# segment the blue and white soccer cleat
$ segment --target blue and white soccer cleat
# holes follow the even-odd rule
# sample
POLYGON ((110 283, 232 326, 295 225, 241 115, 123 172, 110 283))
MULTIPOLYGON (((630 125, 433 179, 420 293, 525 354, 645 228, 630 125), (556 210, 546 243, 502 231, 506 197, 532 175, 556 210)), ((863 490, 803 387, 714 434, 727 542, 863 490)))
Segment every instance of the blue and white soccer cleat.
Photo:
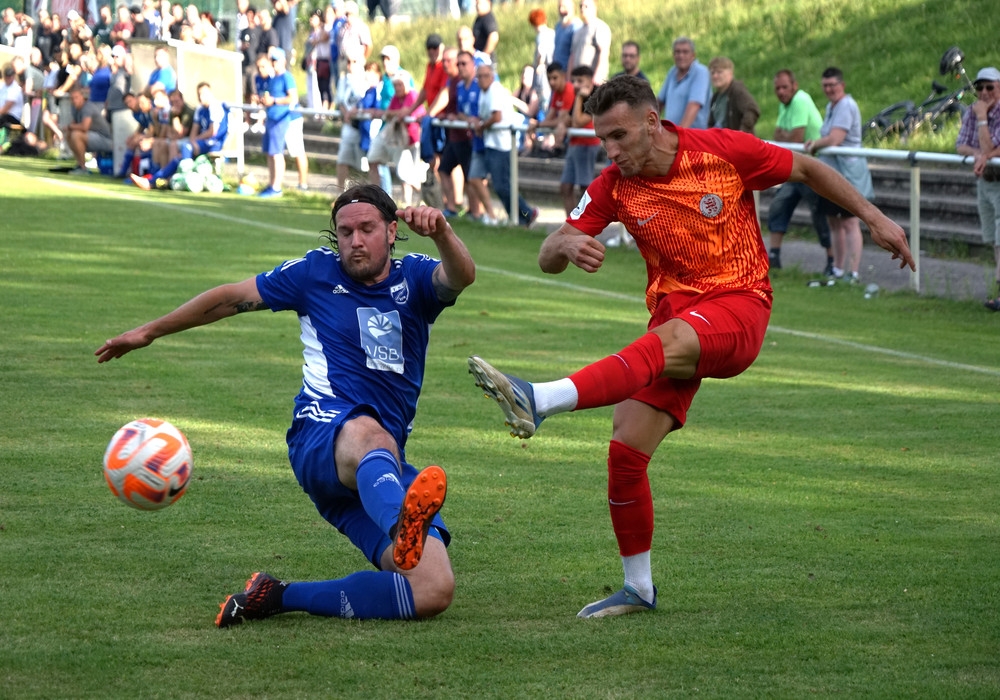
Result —
POLYGON ((476 385, 482 389, 487 397, 495 399, 505 414, 505 424, 510 427, 512 436, 526 439, 533 436, 543 419, 535 409, 534 393, 531 383, 516 377, 501 373, 479 356, 471 356, 468 360, 469 371, 476 378, 476 385))
POLYGON ((626 585, 620 590, 608 597, 585 606, 578 614, 578 618, 594 618, 623 615, 635 612, 639 612, 656 609, 656 591, 654 587, 654 600, 650 603, 641 598, 638 593, 626 585))

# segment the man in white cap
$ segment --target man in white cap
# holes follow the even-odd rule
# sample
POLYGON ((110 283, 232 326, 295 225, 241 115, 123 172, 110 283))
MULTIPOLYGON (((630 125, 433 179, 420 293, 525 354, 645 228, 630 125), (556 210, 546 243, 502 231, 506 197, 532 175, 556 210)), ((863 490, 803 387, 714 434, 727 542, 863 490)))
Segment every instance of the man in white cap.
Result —
MULTIPOLYGON (((1000 155, 1000 70, 994 67, 987 67, 979 71, 974 82, 977 100, 964 115, 960 131, 956 141, 956 149, 959 154, 973 157, 973 171, 977 178, 977 197, 983 242, 994 247, 996 261, 995 278, 1000 293, 1000 166, 986 164, 991 158, 1000 155)), ((1000 295, 985 302, 986 307, 994 311, 1000 311, 1000 295)))

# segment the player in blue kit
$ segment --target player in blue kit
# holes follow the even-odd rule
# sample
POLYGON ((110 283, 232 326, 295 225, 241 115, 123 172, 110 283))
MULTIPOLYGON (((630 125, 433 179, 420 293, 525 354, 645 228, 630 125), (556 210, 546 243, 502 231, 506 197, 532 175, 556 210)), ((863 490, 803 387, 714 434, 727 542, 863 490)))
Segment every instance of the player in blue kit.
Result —
POLYGON ((446 495, 446 475, 436 465, 419 472, 405 460, 404 446, 413 422, 422 382, 430 330, 435 319, 475 279, 475 263, 440 211, 426 206, 397 211, 395 203, 378 185, 364 184, 351 187, 333 203, 329 248, 318 248, 245 281, 208 290, 168 314, 105 342, 95 353, 102 363, 146 346, 158 338, 252 310, 293 310, 299 315, 304 349, 304 382, 295 402, 292 424, 287 435, 290 462, 297 479, 324 518, 346 535, 379 571, 359 571, 337 580, 286 583, 262 572, 254 573, 244 591, 226 597, 215 623, 221 628, 290 611, 356 619, 410 619, 431 617, 447 609, 452 599, 455 581, 445 546, 451 538, 439 514, 446 495), (435 242, 440 260, 415 254, 393 259, 399 216, 412 231, 435 242))

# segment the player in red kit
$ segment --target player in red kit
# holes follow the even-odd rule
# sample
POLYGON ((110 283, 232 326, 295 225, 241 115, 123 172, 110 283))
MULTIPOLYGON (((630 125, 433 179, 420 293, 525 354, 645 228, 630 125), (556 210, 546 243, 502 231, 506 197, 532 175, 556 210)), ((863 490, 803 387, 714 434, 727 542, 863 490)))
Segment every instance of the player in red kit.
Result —
POLYGON ((598 87, 585 105, 612 164, 592 183, 564 224, 546 238, 540 249, 539 264, 544 273, 562 273, 570 264, 595 273, 604 261, 604 246, 594 238, 609 224, 619 220, 634 238, 648 268, 646 302, 651 315, 647 333, 620 351, 555 382, 533 383, 500 372, 476 355, 468 360, 478 386, 498 401, 514 436, 529 439, 545 417, 567 411, 615 405, 608 461, 608 495, 611 518, 623 563, 625 585, 621 590, 580 610, 579 617, 600 617, 656 609, 656 594, 650 564, 654 508, 646 469, 653 453, 669 432, 681 428, 702 377, 727 378, 740 374, 755 361, 764 340, 772 302, 766 255, 752 193, 788 181, 801 182, 860 217, 869 227, 873 241, 911 268, 915 267, 903 230, 859 194, 842 176, 816 159, 780 148, 738 131, 684 129, 659 119, 655 95, 646 81, 623 74, 598 87))

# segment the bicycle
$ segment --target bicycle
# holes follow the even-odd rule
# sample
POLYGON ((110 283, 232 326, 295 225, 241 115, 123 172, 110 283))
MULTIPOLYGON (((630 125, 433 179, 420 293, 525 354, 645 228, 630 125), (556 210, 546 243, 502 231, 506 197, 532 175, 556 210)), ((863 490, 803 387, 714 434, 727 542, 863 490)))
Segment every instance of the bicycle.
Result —
POLYGON ((876 143, 895 136, 904 141, 917 131, 927 129, 933 132, 939 132, 955 117, 961 118, 968 107, 963 100, 969 94, 974 94, 973 85, 964 68, 964 53, 957 47, 952 47, 945 52, 940 62, 939 69, 942 76, 952 74, 960 83, 958 88, 950 92, 947 86, 932 80, 932 92, 919 104, 906 100, 889 105, 865 122, 862 131, 864 140, 876 143))

